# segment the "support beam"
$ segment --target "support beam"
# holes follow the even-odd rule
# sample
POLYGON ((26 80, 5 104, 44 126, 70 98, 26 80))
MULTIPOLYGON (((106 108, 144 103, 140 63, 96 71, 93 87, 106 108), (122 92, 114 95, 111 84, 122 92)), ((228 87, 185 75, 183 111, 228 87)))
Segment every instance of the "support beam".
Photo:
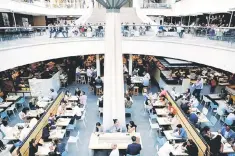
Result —
POLYGON ((12 12, 14 24, 14 27, 16 27, 16 23, 15 16, 14 12, 12 12))
POLYGON ((189 15, 188 26, 190 26, 190 17, 189 15))
POLYGON ((99 54, 96 54, 96 64, 97 76, 100 76, 100 59, 99 54))
POLYGON ((105 58, 109 58, 104 60, 105 61, 104 68, 104 95, 103 120, 103 124, 104 130, 108 130, 113 124, 113 119, 118 119, 121 126, 125 127, 125 116, 124 93, 124 87, 123 72, 123 68, 121 47, 121 34, 120 9, 115 10, 115 9, 111 10, 107 10, 106 17, 105 41, 105 58))
POLYGON ((233 11, 232 10, 231 15, 229 25, 230 28, 232 20, 233 15, 233 11))
POLYGON ((133 75, 132 74, 133 68, 132 70, 133 63, 132 54, 130 54, 129 57, 129 75, 133 75))
POLYGON ((171 15, 171 22, 172 24, 172 19, 173 17, 171 15))

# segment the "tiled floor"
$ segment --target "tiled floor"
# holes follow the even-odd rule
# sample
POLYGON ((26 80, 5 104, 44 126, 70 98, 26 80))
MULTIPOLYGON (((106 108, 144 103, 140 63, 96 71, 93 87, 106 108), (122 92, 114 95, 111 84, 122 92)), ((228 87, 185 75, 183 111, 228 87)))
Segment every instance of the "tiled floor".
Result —
MULTIPOLYGON (((65 89, 59 91, 63 91, 67 89, 71 92, 73 93, 75 89, 75 88, 79 87, 81 90, 85 91, 88 97, 88 101, 87 102, 88 106, 86 120, 87 118, 87 127, 85 128, 82 123, 77 124, 77 128, 80 132, 80 138, 82 143, 81 144, 80 143, 78 148, 75 146, 69 146, 69 150, 68 155, 71 156, 88 156, 88 148, 90 136, 93 131, 94 131, 95 123, 98 121, 102 122, 102 118, 100 119, 98 115, 98 109, 96 103, 98 97, 90 93, 88 93, 88 86, 86 85, 78 84, 74 84, 69 86, 65 89)), ((141 94, 138 95, 140 96, 134 96, 133 99, 134 102, 133 107, 133 111, 134 109, 132 120, 136 123, 137 127, 137 131, 141 133, 142 140, 143 146, 142 155, 140 156, 155 156, 156 154, 156 150, 154 147, 155 142, 156 142, 157 133, 155 132, 152 133, 152 136, 149 136, 149 128, 148 116, 143 114, 143 104, 144 100, 141 94)), ((11 119, 10 125, 15 125, 19 120, 18 116, 16 117, 11 116, 12 121, 11 119)), ((217 122, 216 126, 213 127, 212 130, 217 130, 221 127, 221 123, 217 122)), ((97 153, 96 156, 109 156, 103 152, 99 153, 97 153)), ((158 91, 158 87, 152 87, 152 92, 154 92, 158 91)), ((205 86, 203 93, 207 93, 209 89, 205 86)), ((76 136, 77 130, 73 132, 70 134, 76 136)), ((127 116, 126 120, 127 122, 131 119, 127 116)), ((68 138, 66 138, 63 140, 65 143, 68 138)), ((209 112, 208 117, 212 114, 209 112)))

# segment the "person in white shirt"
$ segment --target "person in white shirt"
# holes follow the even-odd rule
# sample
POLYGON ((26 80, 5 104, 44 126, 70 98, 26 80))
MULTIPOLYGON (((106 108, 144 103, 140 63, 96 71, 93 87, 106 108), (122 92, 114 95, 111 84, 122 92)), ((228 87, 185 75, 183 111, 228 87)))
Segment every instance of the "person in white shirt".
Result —
POLYGON ((79 105, 77 105, 74 107, 75 115, 75 119, 77 120, 81 119, 82 113, 80 107, 79 109, 79 105))
POLYGON ((150 74, 146 72, 145 71, 144 78, 145 78, 149 80, 151 79, 150 74))
POLYGON ((172 142, 171 141, 167 141, 159 150, 158 152, 157 152, 159 156, 169 156, 170 154, 171 153, 175 150, 173 146, 172 147, 172 142))
POLYGON ((48 97, 52 100, 55 100, 58 95, 54 90, 55 89, 50 89, 51 93, 50 92, 50 97, 48 97))
POLYGON ((109 156, 119 156, 119 151, 117 147, 117 144, 112 144, 112 150, 109 156))
POLYGON ((80 78, 80 74, 81 70, 79 65, 76 69, 76 79, 77 83, 79 78, 80 78))
POLYGON ((10 131, 10 127, 8 126, 8 122, 5 120, 3 120, 1 125, 0 128, 0 129, 4 135, 8 134, 6 133, 10 131))
POLYGON ((65 103, 63 103, 58 107, 57 114, 55 115, 59 116, 65 112, 66 107, 65 103))
POLYGON ((92 77, 92 72, 93 72, 91 68, 89 66, 87 69, 87 77, 92 77))
POLYGON ((226 119, 234 122, 235 120, 235 114, 234 113, 230 113, 227 117, 226 119))

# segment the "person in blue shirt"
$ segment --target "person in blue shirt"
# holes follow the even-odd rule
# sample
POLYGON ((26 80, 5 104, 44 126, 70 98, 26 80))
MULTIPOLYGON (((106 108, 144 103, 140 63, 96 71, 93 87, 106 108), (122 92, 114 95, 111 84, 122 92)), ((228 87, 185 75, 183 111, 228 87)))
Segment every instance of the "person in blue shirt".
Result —
POLYGON ((174 130, 174 133, 178 132, 176 133, 178 134, 173 136, 184 139, 187 139, 187 134, 185 130, 182 126, 183 125, 179 124, 176 126, 178 128, 174 130))
POLYGON ((223 137, 227 139, 233 137, 234 136, 234 132, 229 128, 231 127, 227 125, 225 126, 221 129, 221 134, 223 137))
POLYGON ((198 122, 198 117, 200 114, 200 112, 194 113, 196 112, 191 112, 189 116, 189 119, 192 124, 196 126, 196 125, 198 122))

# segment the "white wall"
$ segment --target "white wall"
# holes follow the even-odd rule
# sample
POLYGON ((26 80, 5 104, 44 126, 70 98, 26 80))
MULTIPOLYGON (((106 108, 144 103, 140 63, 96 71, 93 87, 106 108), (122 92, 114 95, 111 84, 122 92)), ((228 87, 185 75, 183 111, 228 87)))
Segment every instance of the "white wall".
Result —
MULTIPOLYGON (((162 56, 174 58, 190 61, 196 62, 219 68, 235 73, 235 61, 233 60, 235 57, 235 51, 230 49, 219 49, 210 47, 206 47, 202 45, 198 46, 196 45, 179 43, 175 42, 157 41, 142 41, 124 40, 122 44, 122 53, 138 54, 153 55, 158 56, 162 56)), ((38 46, 32 46, 0 51, 0 71, 1 71, 18 66, 35 62, 40 61, 56 58, 71 56, 83 55, 90 54, 100 54, 104 53, 105 49, 104 41, 76 41, 72 42, 65 42, 58 44, 46 44, 38 46)))

